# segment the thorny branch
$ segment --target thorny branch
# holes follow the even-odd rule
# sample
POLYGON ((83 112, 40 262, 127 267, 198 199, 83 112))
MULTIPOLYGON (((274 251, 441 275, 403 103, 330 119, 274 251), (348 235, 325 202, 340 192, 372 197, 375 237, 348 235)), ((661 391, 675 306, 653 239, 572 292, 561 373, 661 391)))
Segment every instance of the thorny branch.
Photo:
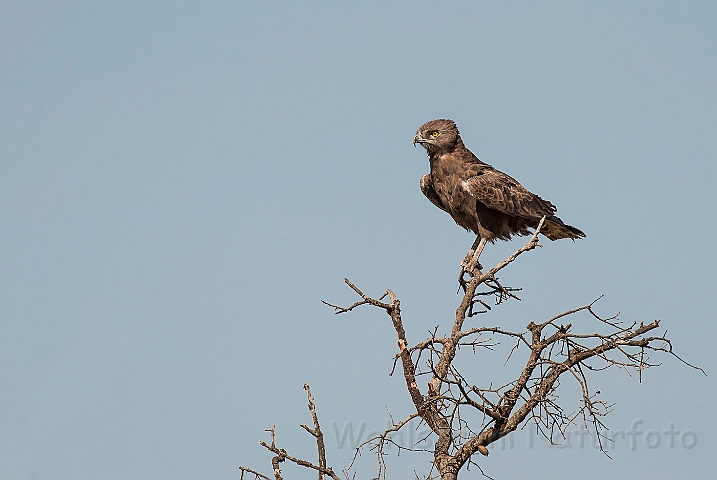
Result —
MULTIPOLYGON (((672 343, 665 335, 647 335, 659 327, 659 319, 649 323, 623 325, 616 316, 607 318, 599 316, 593 309, 595 302, 560 314, 539 324, 530 321, 525 332, 510 332, 497 327, 478 327, 463 329, 466 319, 490 309, 489 305, 479 297, 494 295, 498 304, 510 298, 518 298, 512 293, 517 290, 503 287, 495 275, 524 253, 539 247, 538 236, 543 224, 542 220, 529 241, 506 259, 484 273, 477 271, 464 286, 464 293, 449 335, 437 336, 437 327, 426 340, 410 346, 403 325, 399 300, 390 289, 377 299, 372 299, 346 278, 345 283, 362 299, 347 308, 323 302, 333 308, 336 314, 346 313, 362 305, 370 305, 384 310, 390 317, 397 336, 399 350, 393 365, 400 360, 407 389, 416 411, 378 436, 365 442, 356 451, 369 446, 377 452, 379 463, 379 478, 386 478, 383 449, 387 443, 395 444, 390 434, 403 428, 411 419, 418 417, 429 426, 435 436, 433 466, 443 479, 455 479, 464 466, 477 465, 472 457, 475 453, 488 454, 487 446, 512 432, 526 422, 531 422, 538 432, 552 443, 556 432, 563 436, 569 425, 579 421, 596 436, 601 450, 607 455, 604 446, 606 427, 601 420, 613 407, 590 390, 586 373, 615 367, 629 372, 660 365, 651 362, 648 353, 663 352, 671 355, 687 365, 704 372, 683 360, 673 352, 672 343), (516 343, 508 355, 508 360, 522 345, 528 349, 528 357, 516 379, 499 387, 475 385, 456 369, 454 360, 460 346, 491 347, 497 343, 493 337, 513 339, 516 343), (581 406, 575 412, 566 412, 558 403, 557 391, 563 373, 577 381, 581 395, 581 406), (558 321, 585 311, 600 325, 601 333, 574 333, 572 323, 563 324, 558 321), (478 424, 468 422, 465 409, 479 412, 482 419, 478 424), (426 390, 422 392, 417 383, 417 376, 431 375, 426 390), (489 291, 477 291, 481 285, 489 291), (476 312, 475 305, 485 308, 476 312)), ((398 445, 400 449, 412 449, 398 445)))
MULTIPOLYGON (((427 451, 433 454, 432 467, 426 479, 434 479, 436 471, 442 480, 455 480, 460 470, 474 465, 487 478, 474 456, 477 452, 487 457, 489 445, 522 426, 529 425, 550 442, 555 442, 555 434, 564 438, 568 425, 580 423, 595 436, 600 449, 607 455, 604 442, 609 440, 603 420, 613 407, 589 388, 587 373, 612 368, 637 372, 641 381, 643 369, 660 365, 650 359, 650 352, 662 352, 673 356, 683 363, 704 373, 701 368, 691 365, 674 353, 671 341, 665 335, 653 334, 661 322, 623 324, 617 316, 601 317, 593 308, 598 299, 589 304, 559 314, 541 323, 529 322, 524 332, 513 332, 497 327, 463 327, 467 319, 492 310, 485 298, 494 297, 494 306, 516 297, 517 289, 503 286, 496 275, 524 253, 539 247, 538 236, 544 222, 543 218, 528 242, 507 258, 486 272, 474 271, 469 281, 460 280, 463 294, 449 333, 440 337, 437 326, 427 339, 411 346, 404 330, 399 298, 389 289, 376 300, 367 295, 349 280, 344 282, 362 299, 347 307, 322 302, 335 309, 336 314, 347 313, 362 305, 369 305, 384 310, 389 316, 396 334, 399 351, 394 358, 393 374, 400 363, 406 387, 416 410, 397 423, 391 419, 392 426, 358 446, 351 464, 343 473, 347 480, 357 457, 365 448, 373 449, 378 461, 377 480, 386 479, 385 448, 390 445, 398 446, 398 451, 427 451), (469 347, 475 354, 478 348, 493 349, 501 338, 513 342, 504 365, 523 347, 527 355, 515 379, 499 386, 475 384, 459 371, 454 362, 460 347, 469 347), (434 443, 432 449, 417 448, 428 436, 409 446, 400 444, 391 435, 407 427, 415 418, 429 426, 434 443), (581 400, 576 411, 566 411, 559 403, 558 389, 562 378, 571 378, 577 383, 581 400), (574 332, 572 323, 562 323, 582 313, 598 325, 596 334, 574 332), (431 377, 425 390, 420 389, 416 379, 421 376, 431 377)), ((271 443, 258 442, 275 455, 272 459, 274 480, 282 480, 280 463, 287 461, 317 471, 319 480, 340 479, 327 464, 325 446, 309 385, 304 384, 314 428, 301 424, 302 428, 316 438, 319 464, 293 457, 275 445, 275 427, 270 428, 271 443)), ((243 479, 246 472, 257 479, 272 480, 267 476, 246 467, 239 467, 243 479)))
MULTIPOLYGON (((313 429, 304 424, 300 426, 316 438, 318 454, 318 465, 302 459, 297 458, 287 454, 286 450, 276 447, 275 442, 275 426, 268 430, 271 435, 271 444, 261 441, 258 443, 276 455, 272 459, 272 463, 275 480, 282 480, 279 464, 287 460, 301 466, 312 469, 317 471, 319 480, 324 480, 326 475, 334 480, 340 480, 331 467, 327 466, 324 439, 320 427, 318 417, 315 410, 314 400, 311 394, 309 384, 305 382, 304 387, 307 393, 308 406, 313 422, 313 429)), ((246 467, 240 466, 241 476, 242 480, 245 473, 253 474, 257 479, 271 480, 268 477, 258 472, 246 467)))
POLYGON ((407 447, 393 440, 391 434, 399 431, 415 418, 419 417, 419 413, 414 413, 398 423, 394 422, 392 417, 389 412, 393 426, 383 432, 376 437, 366 440, 357 447, 348 469, 352 469, 360 453, 364 447, 368 447, 375 452, 377 457, 378 469, 378 474, 377 479, 380 479, 386 470, 385 458, 386 454, 384 450, 385 446, 390 444, 398 447, 399 453, 403 450, 410 451, 416 451, 420 450, 411 447, 407 447))

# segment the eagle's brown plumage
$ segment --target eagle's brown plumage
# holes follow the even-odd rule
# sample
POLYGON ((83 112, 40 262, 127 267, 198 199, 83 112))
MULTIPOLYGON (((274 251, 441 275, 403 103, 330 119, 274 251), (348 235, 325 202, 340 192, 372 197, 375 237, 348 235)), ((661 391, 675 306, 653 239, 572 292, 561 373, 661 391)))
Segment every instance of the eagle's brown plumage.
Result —
POLYGON ((457 224, 476 233, 484 241, 507 240, 514 235, 528 235, 530 229, 536 228, 542 217, 547 217, 540 232, 551 240, 566 238, 574 239, 585 237, 584 233, 577 228, 563 223, 555 214, 557 210, 553 204, 530 192, 514 179, 478 159, 464 144, 454 121, 445 119, 438 119, 426 123, 419 128, 413 144, 419 143, 427 150, 430 160, 430 173, 423 176, 420 181, 421 190, 433 204, 450 214, 457 224))

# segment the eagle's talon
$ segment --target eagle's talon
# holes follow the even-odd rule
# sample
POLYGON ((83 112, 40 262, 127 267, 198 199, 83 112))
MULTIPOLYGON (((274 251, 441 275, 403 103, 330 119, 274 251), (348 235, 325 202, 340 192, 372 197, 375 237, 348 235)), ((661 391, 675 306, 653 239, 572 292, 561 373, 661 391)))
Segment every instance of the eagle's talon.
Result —
POLYGON ((468 265, 466 269, 466 270, 470 272, 473 277, 475 273, 477 270, 478 272, 482 271, 483 267, 476 257, 475 259, 474 257, 468 265))
POLYGON ((461 269, 462 267, 462 271, 469 271, 471 262, 473 260, 474 250, 470 250, 466 256, 460 263, 461 269))
POLYGON ((465 294, 467 292, 467 288, 469 281, 465 281, 467 280, 463 276, 467 273, 472 276, 470 272, 468 272, 465 268, 461 268, 461 271, 458 278, 459 286, 459 293, 462 288, 465 294))

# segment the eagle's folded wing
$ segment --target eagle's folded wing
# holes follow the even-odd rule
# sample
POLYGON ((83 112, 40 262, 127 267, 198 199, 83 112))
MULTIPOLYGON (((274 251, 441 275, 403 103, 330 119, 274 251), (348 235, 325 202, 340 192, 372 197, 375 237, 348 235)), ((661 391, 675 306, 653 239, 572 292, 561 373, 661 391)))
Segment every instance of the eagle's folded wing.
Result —
POLYGON ((444 211, 448 212, 448 211, 443 204, 440 199, 433 186, 432 178, 430 174, 426 174, 421 177, 420 182, 420 186, 421 190, 426 197, 436 206, 444 211))
POLYGON ((511 177, 495 169, 482 171, 462 182, 462 187, 475 198, 489 208, 509 215, 521 217, 532 220, 539 219, 544 216, 553 216, 557 209, 549 202, 530 192, 511 177))

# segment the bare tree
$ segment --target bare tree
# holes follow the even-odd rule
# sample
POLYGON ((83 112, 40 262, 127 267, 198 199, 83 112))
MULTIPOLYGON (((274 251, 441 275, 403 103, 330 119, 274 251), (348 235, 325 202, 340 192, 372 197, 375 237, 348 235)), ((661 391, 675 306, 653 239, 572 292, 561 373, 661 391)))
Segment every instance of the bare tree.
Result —
MULTIPOLYGON (((538 234, 543 224, 542 220, 529 241, 506 259, 485 272, 473 271, 469 281, 461 282, 464 292, 449 334, 438 336, 438 326, 426 340, 411 345, 406 337, 399 300, 390 289, 378 298, 371 298, 346 278, 346 283, 361 299, 348 307, 329 304, 338 315, 366 304, 384 310, 389 316, 398 339, 399 352, 394 359, 394 370, 399 363, 415 410, 390 428, 359 446, 353 461, 363 449, 370 448, 377 454, 378 479, 386 478, 385 449, 390 443, 402 450, 413 450, 413 446, 400 445, 391 437, 417 417, 431 429, 433 439, 433 467, 425 478, 456 479, 461 470, 472 465, 480 469, 474 454, 489 455, 488 446, 522 426, 530 424, 552 444, 556 434, 564 436, 569 425, 580 423, 595 436, 600 449, 606 454, 605 442, 610 442, 603 419, 611 410, 611 405, 589 388, 588 373, 614 368, 641 373, 643 369, 660 365, 649 359, 652 352, 665 352, 693 368, 673 352, 672 345, 667 336, 652 333, 659 328, 659 319, 649 323, 623 323, 616 316, 605 318, 597 314, 593 308, 595 302, 562 313, 537 324, 531 321, 524 332, 514 332, 495 327, 464 327, 466 319, 490 310, 489 297, 493 297, 496 305, 516 296, 517 289, 501 286, 497 274, 524 253, 539 247, 538 234), (478 347, 493 347, 501 338, 514 342, 508 360, 525 346, 527 356, 515 379, 499 386, 475 384, 457 368, 455 360, 460 348, 467 347, 474 353, 478 347), (571 377, 579 387, 581 401, 576 411, 565 410, 559 403, 558 389, 562 377, 571 377), (572 323, 564 323, 580 312, 586 313, 595 326, 596 333, 575 333, 572 323), (421 375, 428 380, 424 391, 419 386, 418 379, 421 375)), ((327 476, 338 478, 326 464, 323 440, 310 393, 306 384, 315 429, 301 426, 317 438, 319 465, 291 457, 275 446, 273 427, 271 445, 261 442, 263 446, 276 454, 273 461, 276 480, 281 479, 278 464, 286 459, 318 471, 320 480, 327 476)), ((354 462, 342 472, 348 480, 354 462)), ((250 472, 262 478, 267 477, 240 466, 243 472, 250 472)))

